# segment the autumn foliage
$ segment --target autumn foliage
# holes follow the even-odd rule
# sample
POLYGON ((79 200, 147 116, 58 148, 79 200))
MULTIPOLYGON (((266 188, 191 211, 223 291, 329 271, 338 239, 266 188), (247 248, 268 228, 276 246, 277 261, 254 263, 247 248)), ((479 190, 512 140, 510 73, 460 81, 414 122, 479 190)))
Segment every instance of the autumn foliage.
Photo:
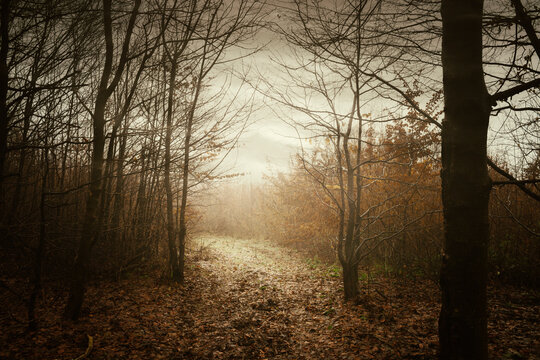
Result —
MULTIPOLYGON (((380 131, 370 128, 366 133, 362 160, 363 192, 362 210, 365 228, 362 234, 365 243, 360 267, 377 271, 388 275, 427 278, 437 281, 440 266, 442 227, 440 184, 440 147, 437 134, 428 124, 411 120, 390 124, 380 131)), ((338 213, 330 198, 337 195, 340 190, 336 176, 331 171, 336 165, 330 141, 324 140, 312 145, 309 153, 299 154, 291 160, 292 172, 267 175, 264 183, 245 183, 225 185, 211 195, 213 206, 207 207, 198 227, 201 231, 246 238, 263 237, 332 263, 337 261, 336 250, 338 225, 338 213), (309 163, 318 165, 320 169, 328 169, 327 173, 307 172, 302 156, 309 158, 309 163)), ((540 216, 534 210, 536 203, 515 187, 494 187, 490 204, 492 241, 490 253, 490 273, 494 279, 515 281, 538 286, 539 269, 537 260, 540 249, 534 230, 540 216)), ((414 118, 414 113, 409 113, 408 119, 414 118)))

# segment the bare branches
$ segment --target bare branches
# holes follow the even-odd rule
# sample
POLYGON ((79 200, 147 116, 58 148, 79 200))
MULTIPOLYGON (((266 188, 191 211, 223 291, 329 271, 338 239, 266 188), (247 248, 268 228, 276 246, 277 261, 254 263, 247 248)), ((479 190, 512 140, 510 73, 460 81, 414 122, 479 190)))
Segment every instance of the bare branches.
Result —
POLYGON ((517 19, 526 32, 536 53, 538 58, 540 59, 540 40, 537 35, 536 31, 533 26, 531 19, 526 12, 522 4, 521 0, 510 0, 515 10, 516 16, 517 19))
POLYGON ((490 167, 498 173, 508 179, 513 184, 517 186, 525 193, 532 198, 538 201, 540 201, 540 195, 539 195, 535 193, 525 186, 527 182, 525 182, 518 180, 510 174, 495 164, 492 160, 488 158, 487 162, 490 167))
POLYGON ((503 101, 507 100, 512 97, 530 89, 536 88, 540 88, 540 78, 538 78, 505 90, 492 95, 491 96, 492 106, 495 106, 498 101, 503 101))

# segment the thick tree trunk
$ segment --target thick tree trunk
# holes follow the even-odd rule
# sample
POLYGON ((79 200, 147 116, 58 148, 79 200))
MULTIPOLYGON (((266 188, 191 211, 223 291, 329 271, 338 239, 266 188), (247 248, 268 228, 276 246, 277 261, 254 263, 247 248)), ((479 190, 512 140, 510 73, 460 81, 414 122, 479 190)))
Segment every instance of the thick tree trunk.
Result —
POLYGON ((343 281, 345 297, 346 300, 352 300, 356 299, 359 293, 358 278, 358 265, 355 261, 354 263, 349 263, 343 266, 343 281))
POLYGON ((442 134, 442 194, 445 233, 443 263, 441 271, 442 305, 439 323, 439 331, 441 359, 487 359, 487 304, 486 300, 487 252, 489 234, 488 217, 488 204, 490 188, 490 181, 487 170, 486 143, 490 109, 489 98, 484 81, 482 65, 482 22, 483 0, 442 0, 443 37, 442 52, 445 111, 442 134))

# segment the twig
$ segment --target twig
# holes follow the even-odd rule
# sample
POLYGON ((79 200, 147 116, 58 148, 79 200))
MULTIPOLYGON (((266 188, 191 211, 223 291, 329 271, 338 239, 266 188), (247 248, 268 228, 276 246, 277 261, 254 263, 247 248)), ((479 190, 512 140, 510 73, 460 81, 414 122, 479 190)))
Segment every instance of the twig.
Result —
POLYGON ((274 319, 279 314, 275 314, 267 318, 262 322, 261 323, 258 327, 260 328, 266 323, 270 320, 274 319))
POLYGON ((88 339, 88 346, 84 354, 72 360, 80 360, 84 359, 89 355, 93 348, 93 337, 89 335, 87 335, 88 339))

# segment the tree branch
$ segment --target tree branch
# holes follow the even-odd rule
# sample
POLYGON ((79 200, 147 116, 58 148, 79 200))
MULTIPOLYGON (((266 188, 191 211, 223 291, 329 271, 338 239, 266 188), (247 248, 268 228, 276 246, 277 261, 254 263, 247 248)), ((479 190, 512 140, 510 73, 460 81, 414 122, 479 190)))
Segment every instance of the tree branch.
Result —
POLYGON ((519 187, 522 191, 534 199, 538 201, 540 201, 540 195, 537 194, 533 192, 525 186, 525 184, 518 180, 510 174, 499 167, 488 157, 487 160, 489 166, 498 173, 506 178, 510 180, 510 182, 514 184, 519 187))
POLYGON ((540 78, 538 78, 525 83, 524 83, 503 91, 498 92, 492 95, 491 96, 491 106, 495 106, 498 101, 502 101, 506 100, 511 97, 529 89, 537 87, 540 87, 540 78))
POLYGON ((538 57, 540 57, 540 41, 533 26, 531 19, 527 14, 520 0, 511 0, 513 6, 515 10, 517 20, 518 20, 520 25, 524 28, 538 57))

